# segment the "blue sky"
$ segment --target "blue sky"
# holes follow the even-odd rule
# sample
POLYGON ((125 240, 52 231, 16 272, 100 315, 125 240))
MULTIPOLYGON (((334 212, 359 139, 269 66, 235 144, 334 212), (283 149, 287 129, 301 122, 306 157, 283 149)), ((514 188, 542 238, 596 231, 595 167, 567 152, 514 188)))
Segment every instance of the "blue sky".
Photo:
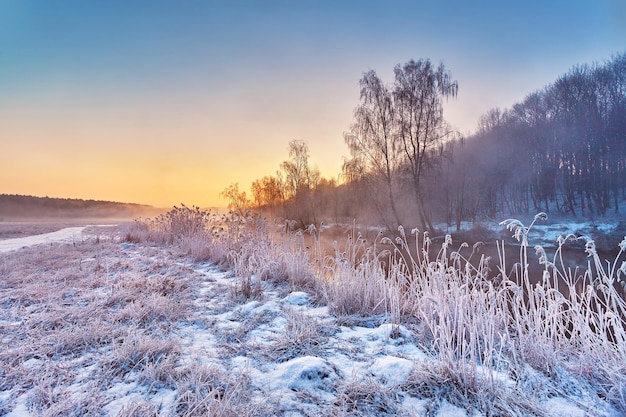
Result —
POLYGON ((308 141, 312 159, 326 176, 336 176, 347 151, 342 139, 352 120, 352 111, 358 103, 358 81, 362 73, 372 68, 390 83, 394 65, 423 57, 445 64, 459 84, 458 99, 447 104, 445 118, 462 133, 471 133, 483 113, 494 107, 508 107, 551 82, 577 64, 600 62, 626 50, 626 3, 617 0, 480 2, 364 1, 309 2, 273 1, 244 2, 156 1, 36 1, 0 0, 0 136, 3 151, 0 155, 0 192, 130 201, 157 205, 186 204, 217 205, 219 192, 234 181, 246 189, 254 179, 273 173, 287 156, 287 143, 294 138, 308 141))

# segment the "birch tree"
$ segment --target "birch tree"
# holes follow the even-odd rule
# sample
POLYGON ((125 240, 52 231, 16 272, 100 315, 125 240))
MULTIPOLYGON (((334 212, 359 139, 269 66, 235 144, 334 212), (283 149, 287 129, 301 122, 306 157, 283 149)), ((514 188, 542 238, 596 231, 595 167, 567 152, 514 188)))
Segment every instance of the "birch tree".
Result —
POLYGON ((411 181, 417 206, 419 221, 424 229, 429 230, 433 229, 430 217, 425 209, 422 182, 429 155, 452 133, 443 117, 443 99, 455 98, 458 92, 458 82, 453 80, 450 73, 442 63, 435 68, 429 59, 416 61, 412 60, 402 65, 397 65, 394 70, 395 80, 393 93, 399 140, 411 181))
POLYGON ((400 217, 397 210, 395 185, 401 160, 400 148, 395 132, 395 112, 392 93, 373 70, 371 70, 364 74, 360 81, 360 103, 354 112, 355 121, 352 125, 350 131, 343 136, 349 148, 352 158, 344 164, 344 170, 353 178, 359 174, 365 179, 370 188, 376 188, 375 184, 379 178, 382 182, 393 217, 396 226, 401 224, 400 217))

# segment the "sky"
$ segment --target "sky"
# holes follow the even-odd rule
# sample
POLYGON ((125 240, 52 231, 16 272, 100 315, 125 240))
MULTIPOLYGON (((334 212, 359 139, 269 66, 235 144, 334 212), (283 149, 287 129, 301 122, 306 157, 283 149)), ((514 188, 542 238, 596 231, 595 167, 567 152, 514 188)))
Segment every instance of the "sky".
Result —
POLYGON ((626 3, 621 0, 437 1, 140 1, 0 0, 0 193, 131 202, 166 207, 181 203, 205 207, 226 205, 218 194, 233 182, 246 191, 254 179, 275 174, 281 162, 288 159, 288 142, 298 139, 308 143, 311 160, 325 177, 338 177, 347 149, 343 137, 353 120, 353 112, 359 101, 359 78, 372 68, 388 83, 393 83, 393 67, 415 58, 443 63, 460 86, 457 100, 446 103, 444 118, 466 136, 475 130, 480 116, 495 107, 507 108, 550 83, 577 64, 601 62, 626 51, 626 3))

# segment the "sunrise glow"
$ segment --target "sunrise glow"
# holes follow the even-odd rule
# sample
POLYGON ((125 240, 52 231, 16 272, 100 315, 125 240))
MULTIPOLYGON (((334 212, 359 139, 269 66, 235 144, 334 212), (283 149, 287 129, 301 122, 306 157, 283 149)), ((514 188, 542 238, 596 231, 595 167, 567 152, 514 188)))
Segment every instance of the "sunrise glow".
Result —
POLYGON ((224 205, 218 194, 229 184, 238 183, 246 189, 254 179, 273 174, 287 157, 287 142, 298 138, 310 144, 311 160, 326 177, 337 178, 347 149, 342 134, 349 129, 359 97, 358 81, 363 72, 373 68, 388 80, 395 65, 415 57, 444 62, 459 83, 458 100, 448 103, 446 119, 463 134, 474 130, 480 116, 493 107, 507 107, 559 76, 575 64, 606 59, 626 46, 625 8, 617 1, 525 2, 512 6, 497 2, 428 5, 423 2, 319 2, 304 5, 288 2, 189 3, 8 1, 0 3, 0 193, 124 201, 165 207, 181 203, 209 206, 224 205))

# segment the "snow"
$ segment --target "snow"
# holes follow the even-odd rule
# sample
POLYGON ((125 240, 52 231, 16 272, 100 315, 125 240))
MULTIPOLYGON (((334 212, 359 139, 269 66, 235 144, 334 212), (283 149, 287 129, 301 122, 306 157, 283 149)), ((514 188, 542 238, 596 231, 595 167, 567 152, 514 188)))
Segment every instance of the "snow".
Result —
POLYGON ((174 390, 163 388, 156 393, 153 398, 155 403, 159 405, 159 409, 162 411, 163 415, 174 415, 176 400, 178 393, 174 390))
POLYGON ((448 417, 467 417, 467 413, 461 408, 451 404, 447 400, 443 400, 438 411, 438 415, 448 417))
POLYGON ((54 232, 18 238, 0 240, 0 252, 7 252, 17 250, 26 247, 64 241, 72 242, 80 239, 82 233, 86 226, 82 226, 78 227, 69 227, 54 232))
MULTIPOLYGON (((529 232, 528 236, 531 246, 540 245, 547 249, 556 246, 558 238, 570 235, 580 236, 585 235, 590 236, 592 233, 605 234, 613 232, 619 224, 618 220, 612 221, 606 220, 602 222, 587 221, 568 219, 563 219, 556 221, 552 221, 550 217, 546 220, 537 220, 533 225, 529 232)), ((492 222, 484 222, 478 223, 483 227, 497 234, 502 232, 506 229, 499 223, 494 221, 492 222)), ((457 231, 455 225, 450 226, 445 223, 440 223, 435 225, 435 229, 444 231, 447 233, 453 233, 457 231)), ((460 225, 460 231, 471 231, 475 225, 473 222, 463 221, 460 225)), ((525 219, 521 222, 528 227, 533 219, 525 219)), ((513 235, 507 231, 505 235, 513 235)))
MULTIPOLYGON (((399 391, 415 369, 434 363, 435 357, 423 349, 414 338, 414 329, 389 323, 355 326, 338 325, 336 319, 325 306, 312 305, 310 294, 297 290, 286 294, 268 285, 260 298, 247 301, 233 302, 232 293, 238 278, 208 263, 183 263, 194 277, 195 294, 193 315, 173 324, 173 333, 180 347, 179 368, 197 365, 213 366, 231 375, 242 373, 250 378, 250 402, 279 404, 283 415, 321 415, 338 401, 338 387, 347 381, 365 381, 375 387, 394 392, 400 413, 423 415, 426 411, 430 400, 399 391), (304 314, 308 323, 316 323, 325 331, 323 340, 313 347, 314 351, 292 357, 273 354, 272 348, 280 338, 284 338, 290 314, 304 314), (226 341, 229 335, 234 335, 231 342, 226 341)), ((139 376, 132 372, 123 380, 114 380, 102 394, 106 397, 105 415, 114 416, 130 404, 148 401, 160 410, 161 415, 174 415, 180 393, 173 387, 161 387, 155 390, 141 384, 139 376)), ((44 235, 0 241, 0 252, 12 251, 27 246, 80 239, 84 227, 72 227, 44 235)), ((0 392, 0 413, 10 417, 32 416, 27 407, 28 391, 19 393, 17 388, 0 392)), ((564 396, 555 396, 544 401, 542 406, 548 415, 583 417, 587 413, 578 402, 564 396)), ((469 416, 465 410, 443 399, 438 405, 436 415, 440 417, 477 417, 482 415, 476 411, 469 416)), ((133 262, 142 247, 123 243, 118 245, 127 262, 133 262)), ((502 383, 503 389, 513 389, 517 383, 506 374, 493 372, 492 376, 502 383)), ((34 369, 42 366, 42 360, 31 358, 20 364, 25 369, 34 369)), ((156 264, 170 256, 163 248, 160 254, 152 258, 156 264)), ((76 377, 77 381, 87 380, 91 372, 86 371, 76 377)), ((90 371, 96 371, 98 365, 91 365, 90 371)), ((619 415, 610 410, 607 415, 619 415)))
MULTIPOLYGON (((420 399, 413 397, 407 396, 402 402, 402 406, 409 412, 413 414, 421 416, 426 415, 426 411, 428 400, 424 399, 420 399)), ((445 417, 450 417, 449 415, 445 417)))
POLYGON ((529 233, 529 239, 533 244, 537 244, 548 247, 555 246, 558 238, 569 235, 589 235, 594 229, 602 233, 610 233, 617 225, 617 223, 607 223, 597 224, 589 221, 587 222, 578 222, 552 223, 546 224, 543 222, 534 224, 529 233))
POLYGON ((294 291, 284 298, 284 302, 291 305, 299 306, 303 306, 309 304, 310 300, 310 295, 304 292, 300 291, 294 291))
POLYGON ((286 391, 305 392, 312 394, 321 392, 328 390, 329 384, 335 381, 338 377, 337 372, 331 363, 319 357, 305 356, 306 357, 296 358, 286 362, 276 365, 274 371, 267 373, 265 377, 267 386, 271 387, 272 391, 286 391))
POLYGON ((23 362, 22 366, 26 369, 31 369, 36 367, 41 366, 42 362, 40 359, 31 358, 23 362))
POLYGON ((373 375, 380 379, 385 385, 398 386, 406 382, 411 372, 413 371, 414 365, 413 361, 403 358, 391 356, 386 356, 381 358, 377 358, 372 365, 370 369, 373 375))
POLYGON ((555 417, 584 417, 588 414, 585 411, 573 405, 567 401, 563 398, 559 397, 553 397, 546 401, 545 404, 546 409, 549 413, 551 415, 555 417))
POLYGON ((115 398, 104 408, 108 415, 113 416, 117 415, 123 408, 127 404, 141 400, 143 396, 138 392, 136 392, 136 384, 132 383, 117 383, 110 388, 107 392, 108 395, 115 398))
POLYGON ((26 404, 27 400, 27 396, 23 394, 17 398, 15 408, 14 406, 13 410, 6 414, 5 417, 21 417, 30 416, 27 405, 26 404))

